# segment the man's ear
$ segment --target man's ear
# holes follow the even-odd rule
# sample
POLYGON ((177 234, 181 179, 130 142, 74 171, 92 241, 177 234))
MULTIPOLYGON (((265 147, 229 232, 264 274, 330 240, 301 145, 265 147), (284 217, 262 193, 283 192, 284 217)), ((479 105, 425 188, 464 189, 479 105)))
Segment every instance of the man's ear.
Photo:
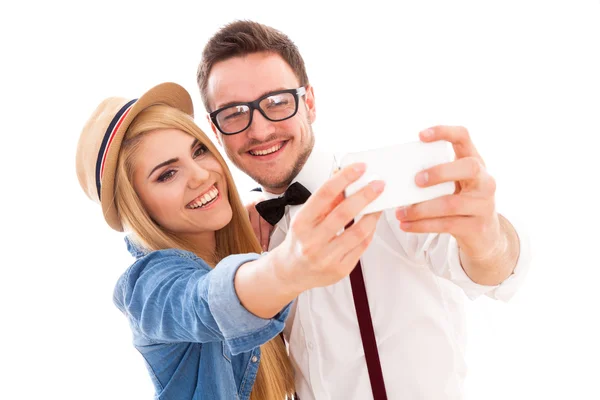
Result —
POLYGON ((306 86, 305 102, 307 107, 307 108, 309 119, 311 123, 315 123, 314 122, 316 118, 316 107, 313 87, 310 84, 306 86))
POLYGON ((222 144, 219 133, 216 127, 212 121, 209 115, 207 113, 206 117, 209 124, 215 136, 218 143, 218 144, 222 146, 222 144))

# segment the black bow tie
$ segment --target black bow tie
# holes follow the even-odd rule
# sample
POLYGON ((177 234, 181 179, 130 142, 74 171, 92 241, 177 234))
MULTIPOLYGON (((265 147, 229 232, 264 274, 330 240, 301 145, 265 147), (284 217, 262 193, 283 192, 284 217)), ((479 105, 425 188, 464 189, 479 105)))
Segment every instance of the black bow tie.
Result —
POLYGON ((297 181, 288 187, 283 196, 277 198, 264 201, 257 203, 255 207, 260 215, 273 226, 284 216, 286 205, 299 205, 305 203, 312 193, 297 181))

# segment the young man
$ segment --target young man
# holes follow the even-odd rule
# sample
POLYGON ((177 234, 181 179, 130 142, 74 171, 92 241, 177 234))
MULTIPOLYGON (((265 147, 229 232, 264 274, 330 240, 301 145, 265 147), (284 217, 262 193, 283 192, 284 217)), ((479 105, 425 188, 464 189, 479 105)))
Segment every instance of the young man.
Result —
MULTIPOLYGON (((528 263, 528 249, 520 246, 519 237, 509 221, 496 212, 494 205, 495 181, 485 170, 483 161, 464 127, 437 126, 419 133, 422 141, 446 140, 452 143, 456 154, 455 162, 430 168, 415 177, 417 185, 426 186, 453 180, 458 187, 455 194, 396 210, 387 210, 380 219, 373 240, 361 258, 362 269, 386 392, 389 398, 460 399, 463 391, 465 335, 462 289, 470 299, 485 294, 493 298, 508 300, 522 280, 528 263)), ((318 151, 311 126, 316 116, 315 98, 299 51, 289 38, 277 30, 254 22, 238 21, 221 28, 206 45, 198 72, 198 84, 213 130, 231 161, 262 186, 263 194, 270 199, 280 197, 292 183, 298 182, 313 193, 330 175, 334 155, 318 151)), ((367 367, 353 296, 355 289, 354 282, 346 278, 333 285, 308 290, 298 297, 284 331, 296 373, 296 388, 300 399, 365 399, 373 397, 376 378, 367 367)), ((271 249, 282 242, 301 205, 286 205, 284 214, 270 220, 275 225, 267 247, 271 249)), ((265 245, 269 240, 268 230, 259 229, 254 228, 265 245)))

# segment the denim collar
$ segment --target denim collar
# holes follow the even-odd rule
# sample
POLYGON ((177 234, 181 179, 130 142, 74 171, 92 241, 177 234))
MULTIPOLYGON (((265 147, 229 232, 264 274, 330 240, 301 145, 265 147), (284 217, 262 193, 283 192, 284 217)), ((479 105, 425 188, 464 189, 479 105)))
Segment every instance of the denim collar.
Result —
POLYGON ((137 259, 142 257, 148 254, 150 251, 142 246, 142 245, 136 242, 134 236, 132 235, 127 235, 124 239, 126 243, 127 247, 127 249, 131 255, 137 259))

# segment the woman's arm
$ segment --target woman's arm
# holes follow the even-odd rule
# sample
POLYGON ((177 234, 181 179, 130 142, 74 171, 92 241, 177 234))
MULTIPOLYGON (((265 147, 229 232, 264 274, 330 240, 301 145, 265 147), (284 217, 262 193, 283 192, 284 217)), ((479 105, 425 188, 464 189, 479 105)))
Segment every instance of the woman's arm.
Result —
POLYGON ((371 241, 381 213, 367 214, 345 231, 344 228, 364 207, 380 195, 384 187, 383 181, 373 181, 350 197, 344 198, 344 189, 362 175, 365 169, 364 165, 356 164, 345 168, 337 173, 312 195, 292 220, 284 241, 276 248, 258 260, 243 265, 238 271, 235 278, 236 290, 243 305, 255 315, 265 318, 270 318, 303 291, 315 287, 328 286, 347 276, 354 269, 359 258, 371 241))
POLYGON ((243 254, 230 256, 224 259, 213 269, 192 254, 175 250, 165 250, 151 253, 136 262, 120 280, 115 290, 115 304, 133 320, 134 328, 151 341, 163 343, 226 341, 233 354, 248 351, 266 342, 282 331, 289 308, 284 305, 274 314, 275 318, 261 318, 248 311, 242 304, 234 286, 234 278, 239 267, 258 258, 258 254, 243 254))

